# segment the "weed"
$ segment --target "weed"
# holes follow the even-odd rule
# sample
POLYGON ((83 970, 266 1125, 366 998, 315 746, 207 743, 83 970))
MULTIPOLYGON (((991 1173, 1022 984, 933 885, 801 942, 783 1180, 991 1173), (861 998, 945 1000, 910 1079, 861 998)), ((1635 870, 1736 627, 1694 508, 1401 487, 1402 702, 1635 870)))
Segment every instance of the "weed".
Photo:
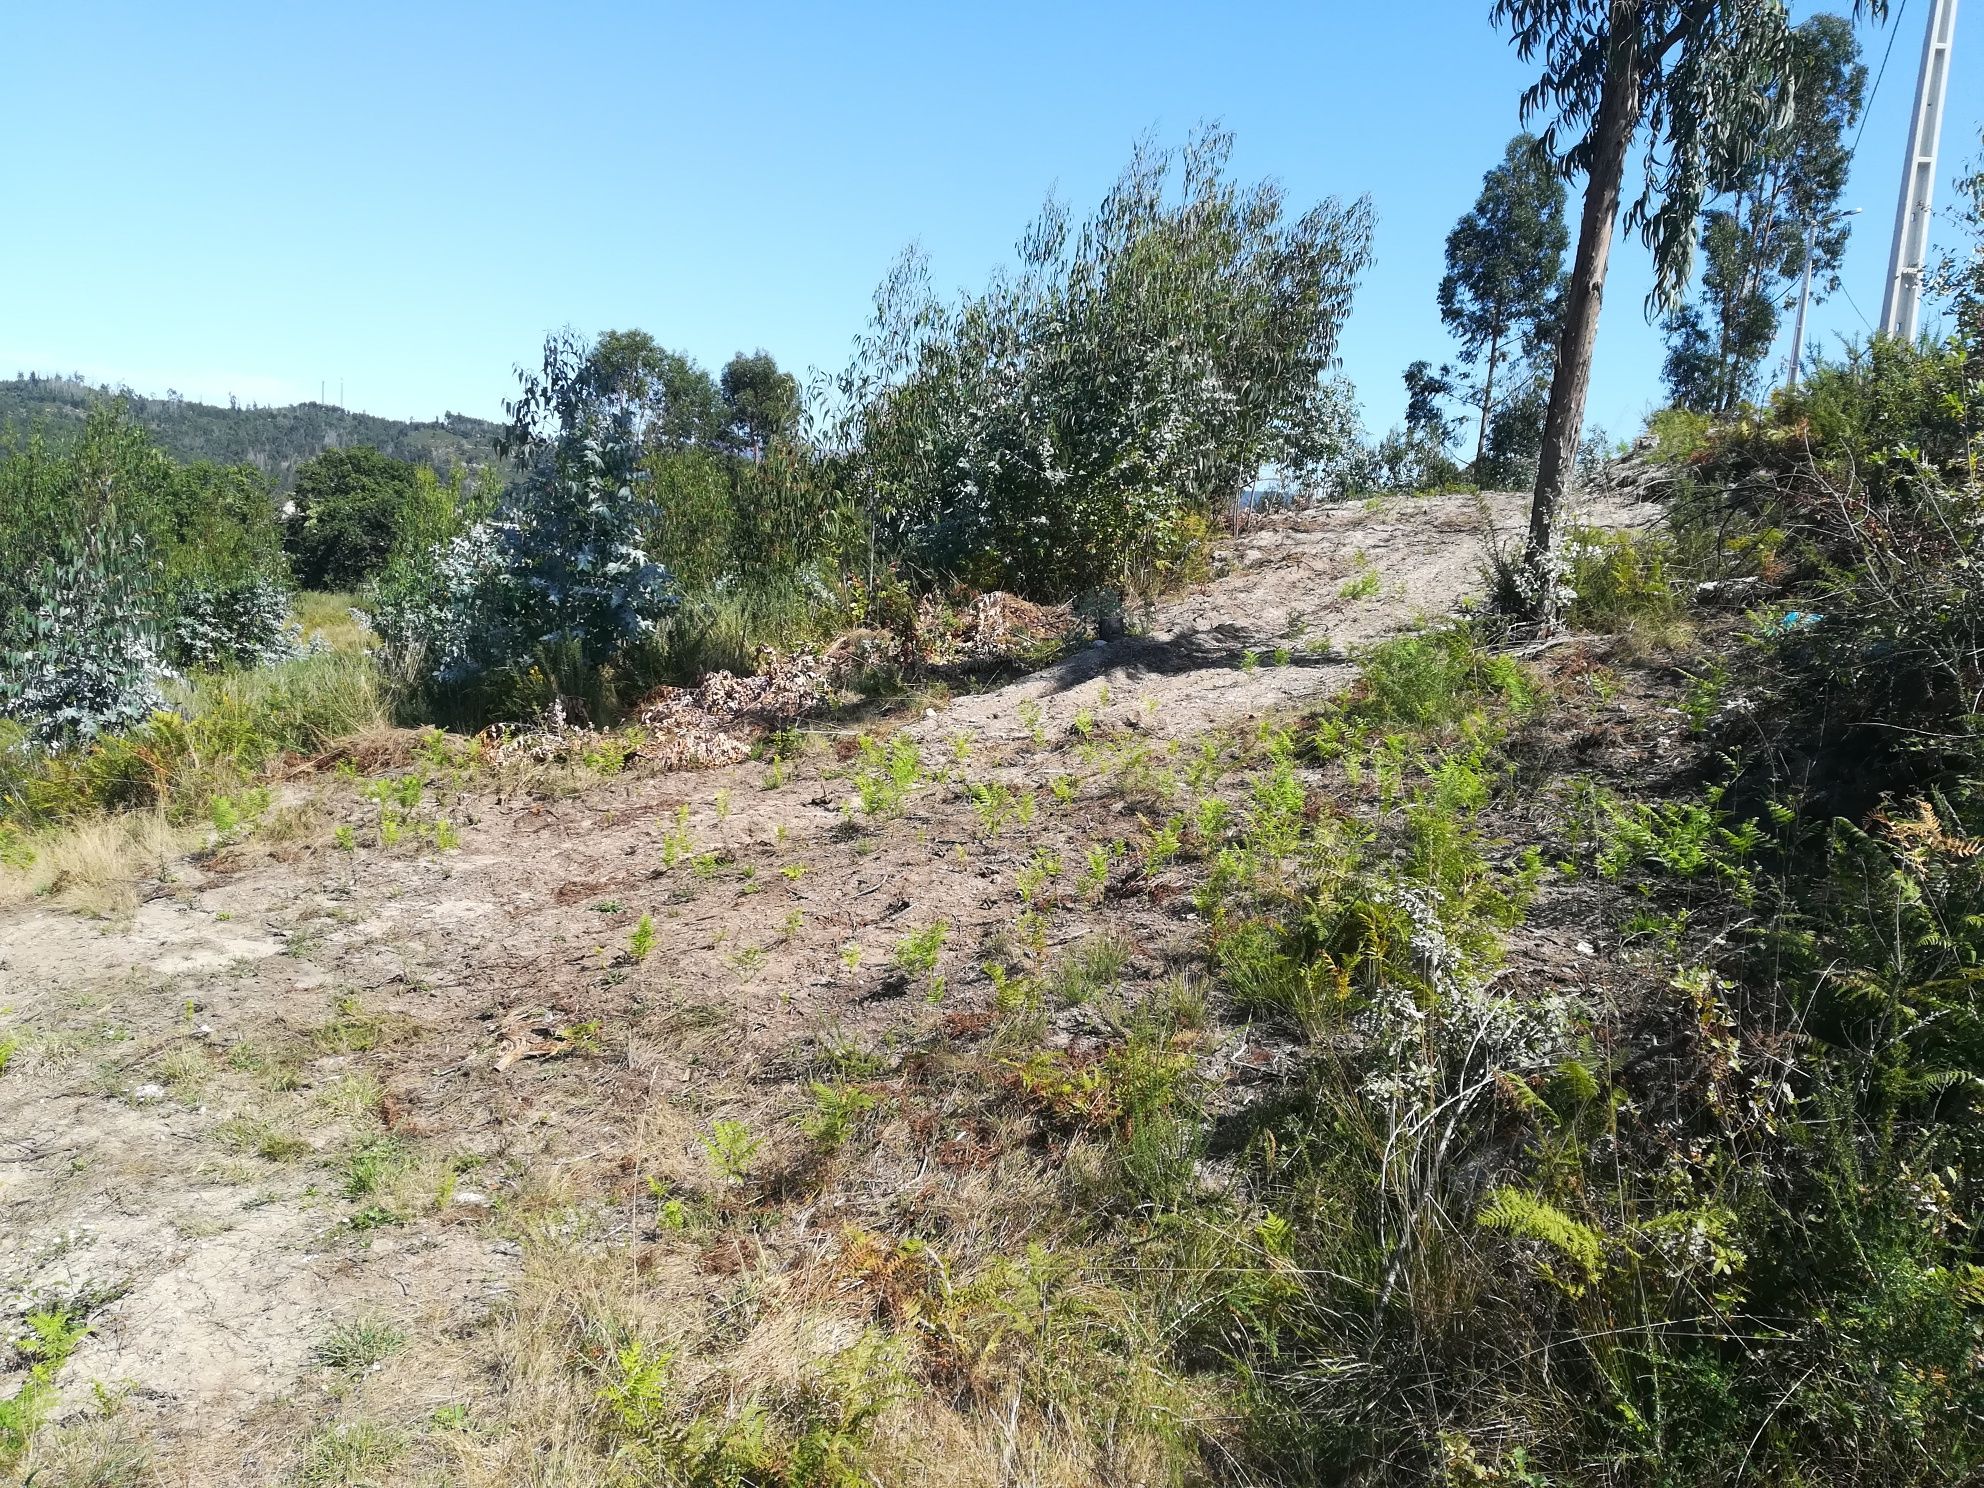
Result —
POLYGON ((656 941, 656 933, 651 914, 643 912, 630 935, 627 952, 635 962, 644 962, 653 949, 656 941))
POLYGON ((1637 865, 1650 864, 1676 878, 1693 879, 1708 872, 1733 885, 1740 899, 1748 902, 1751 874, 1745 865, 1765 839, 1764 829, 1752 819, 1728 826, 1729 817, 1719 809, 1720 792, 1712 790, 1703 804, 1688 801, 1621 804, 1607 797, 1600 800, 1610 826, 1597 856, 1598 871, 1615 880, 1637 865))
POLYGON ((19 1463, 55 1402, 55 1379, 90 1329, 80 1317, 63 1308, 30 1310, 23 1319, 27 1332, 14 1340, 13 1347, 26 1367, 21 1383, 10 1397, 0 1398, 0 1469, 19 1463))
POLYGON ((380 1043, 386 1027, 385 1020, 364 1010, 355 994, 343 994, 336 999, 332 1018, 311 1033, 311 1042, 320 1051, 327 1054, 345 1054, 369 1051, 380 1043))
POLYGON ((370 1318, 361 1318, 335 1325, 313 1351, 313 1357, 320 1366, 333 1370, 354 1372, 366 1369, 400 1351, 408 1340, 404 1331, 390 1323, 370 1318))
POLYGON ((743 1123, 730 1119, 719 1119, 713 1123, 711 1131, 702 1138, 702 1145, 713 1169, 726 1182, 735 1185, 744 1181, 762 1144, 743 1123))
POLYGON ((842 1082, 829 1083, 816 1081, 810 1087, 814 1107, 801 1118, 801 1128, 811 1138, 828 1148, 837 1148, 844 1144, 862 1118, 879 1104, 878 1097, 860 1087, 842 1082))
POLYGON ((1112 934, 1099 934, 1086 939, 1068 953, 1054 969, 1050 983, 1050 994, 1064 1005, 1084 1004, 1115 990, 1130 962, 1131 946, 1127 940, 1112 934))
POLYGON ((228 1146, 250 1152, 267 1161, 278 1163, 288 1162, 309 1152, 310 1144, 304 1139, 264 1118, 247 1116, 236 1116, 222 1123, 216 1132, 219 1139, 228 1146))
POLYGON ((302 1454, 295 1478, 299 1488, 367 1488, 405 1452, 406 1442, 398 1433, 372 1422, 361 1421, 330 1426, 309 1440, 302 1454))
POLYGON ((398 1138, 388 1135, 372 1139, 355 1148, 346 1158, 343 1191, 347 1198, 360 1199, 377 1197, 388 1183, 407 1168, 411 1160, 408 1150, 398 1138))
POLYGON ((1378 594, 1382 586, 1381 578, 1376 569, 1369 566, 1368 560, 1360 554, 1358 571, 1339 586, 1337 593, 1340 598, 1346 600, 1360 600, 1370 598, 1378 594))
POLYGON ((1355 718, 1368 723, 1393 723, 1424 727, 1455 723, 1489 701, 1516 708, 1528 706, 1536 696, 1532 684, 1516 661, 1488 654, 1464 625, 1447 628, 1376 645, 1364 658, 1360 683, 1348 709, 1355 718))

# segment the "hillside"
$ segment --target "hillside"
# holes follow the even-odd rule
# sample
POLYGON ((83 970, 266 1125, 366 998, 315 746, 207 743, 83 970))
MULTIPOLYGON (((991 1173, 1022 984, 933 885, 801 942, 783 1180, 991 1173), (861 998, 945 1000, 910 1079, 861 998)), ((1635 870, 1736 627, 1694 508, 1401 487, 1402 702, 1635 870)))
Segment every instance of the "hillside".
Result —
POLYGON ((55 434, 82 421, 93 404, 104 398, 123 397, 137 419, 168 453, 181 460, 254 465, 287 489, 298 463, 328 448, 368 445, 401 459, 430 465, 443 474, 459 464, 475 468, 492 461, 496 423, 452 413, 432 422, 394 420, 314 402, 278 407, 229 408, 172 398, 148 398, 123 389, 33 376, 0 381, 0 427, 40 425, 55 434))
MULTIPOLYGON (((1043 671, 965 696, 918 692, 887 716, 816 718, 793 756, 672 772, 657 741, 624 770, 509 791, 470 771, 429 783, 461 834, 458 848, 375 847, 366 787, 324 771, 283 787, 281 843, 172 859, 125 920, 105 926, 38 905, 5 913, 0 983, 21 1051, 0 1090, 5 1126, 24 1133, 0 1207, 13 1286, 33 1297, 63 1286, 101 1298, 68 1377, 116 1380, 130 1402, 120 1422, 167 1482, 380 1482, 512 1483, 555 1458, 566 1482, 606 1481, 587 1412, 643 1355, 608 1358, 586 1339, 676 1333, 690 1399, 833 1367, 897 1287, 924 1306, 917 1235, 964 1277, 1053 1226, 1069 1133, 1088 1130, 1070 1093, 1065 1126, 1011 1074, 1020 1061, 1102 1060, 1114 1023, 1204 989, 1194 867, 1130 845, 1184 768, 1239 821, 1255 797, 1261 719, 1293 723, 1354 681, 1353 655, 1463 596, 1478 573, 1481 514, 1471 496, 1264 520, 1223 557, 1224 577, 1162 603, 1146 636, 1083 648, 1043 671), (856 727, 865 722, 919 764, 899 800, 857 811, 856 727), (1099 988, 1020 1007, 1004 965, 1083 966, 1099 988)), ((1105 1481, 1082 1438, 1021 1418, 1011 1445, 950 1386, 912 1403, 907 1345, 892 1345, 889 1405, 871 1445, 905 1470, 946 1462, 956 1483, 1105 1481)), ((1296 1068, 1299 1044, 1281 1023, 1215 1007, 1170 1038, 1167 1070, 1223 1110, 1296 1068)), ((1591 929, 1545 917, 1515 947, 1524 978, 1618 981, 1567 949, 1591 929)), ((981 1281, 944 1326, 992 1327, 981 1281)), ((1298 776, 1314 800, 1345 788, 1336 771, 1305 763, 1298 776)), ((983 1369, 1019 1370, 1018 1344, 1001 1342, 983 1369)), ((1644 521, 1644 508, 1593 512, 1610 527, 1644 521)), ((1106 1347, 1070 1350, 1079 1371, 1104 1367, 1106 1347)), ((74 1420, 89 1407, 80 1382, 56 1412, 74 1420)), ((1490 498, 1501 523, 1520 517, 1520 497, 1490 498)))

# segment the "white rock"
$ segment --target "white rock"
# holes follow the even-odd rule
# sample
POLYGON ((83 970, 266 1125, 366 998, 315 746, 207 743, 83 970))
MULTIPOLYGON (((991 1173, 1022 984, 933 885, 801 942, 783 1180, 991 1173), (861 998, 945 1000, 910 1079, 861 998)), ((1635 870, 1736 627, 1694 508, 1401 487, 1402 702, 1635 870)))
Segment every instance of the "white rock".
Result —
POLYGON ((163 1099, 166 1094, 165 1086, 155 1083, 146 1083, 133 1088, 132 1098, 140 1103, 153 1102, 163 1099))

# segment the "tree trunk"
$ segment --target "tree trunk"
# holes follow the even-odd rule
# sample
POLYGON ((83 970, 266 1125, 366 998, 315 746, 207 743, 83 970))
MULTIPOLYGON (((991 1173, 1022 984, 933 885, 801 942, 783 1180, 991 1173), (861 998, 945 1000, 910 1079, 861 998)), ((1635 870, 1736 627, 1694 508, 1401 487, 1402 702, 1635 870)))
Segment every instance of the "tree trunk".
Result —
POLYGON ((1479 486, 1481 466, 1485 450, 1486 428, 1492 405, 1494 381, 1500 336, 1499 331, 1492 335, 1488 346, 1476 452, 1473 461, 1473 475, 1475 482, 1479 486))
POLYGON ((1564 321, 1547 410, 1524 561, 1532 592, 1525 596, 1529 617, 1546 623, 1554 620, 1559 597, 1554 552, 1563 500, 1572 475, 1587 401, 1603 291, 1627 154, 1639 121, 1639 8, 1634 0, 1613 0, 1610 12, 1607 66, 1594 127, 1593 149, 1573 270, 1566 294, 1564 321))

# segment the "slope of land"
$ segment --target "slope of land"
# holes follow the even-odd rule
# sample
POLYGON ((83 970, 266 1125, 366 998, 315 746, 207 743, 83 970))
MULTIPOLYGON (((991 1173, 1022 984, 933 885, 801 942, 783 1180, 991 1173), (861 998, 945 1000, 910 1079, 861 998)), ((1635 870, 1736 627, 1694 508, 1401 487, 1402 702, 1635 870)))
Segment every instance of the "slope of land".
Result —
MULTIPOLYGON (((0 1004, 18 1051, 0 1079, 0 1282, 14 1312, 68 1305, 91 1324, 65 1368, 44 1455, 121 1442, 163 1482, 588 1482, 582 1426, 631 1337, 667 1338, 680 1391, 803 1390, 822 1360, 844 1359, 891 1303, 852 1235, 940 1242, 953 1267, 1028 1244, 1030 1215, 1054 1169, 1005 1117, 945 1097, 974 1041, 999 1037, 1001 965, 1087 965, 1129 1007, 1201 974, 1204 939, 1184 877, 1156 862, 1131 882, 1115 849, 1162 819, 1179 770, 1349 681, 1356 650, 1452 606, 1478 585, 1485 514, 1514 526, 1516 498, 1439 497, 1268 518, 1229 543, 1215 581, 1160 604, 1140 637, 1101 645, 990 691, 921 694, 891 715, 818 722, 794 756, 690 773, 631 764, 576 788, 434 762, 391 810, 328 774, 301 781, 250 843, 168 865, 126 923, 20 909, 0 917, 0 1004), (863 1092, 847 1119, 891 1118, 845 1152, 823 1140, 819 1081, 863 1092), (919 764, 866 777, 856 734, 912 739, 919 764)), ((882 1412, 880 1453, 920 1441, 957 1482, 1055 1480, 1061 1445, 902 1402, 882 1412)), ((1210 1084, 1239 1092, 1291 1058, 1285 1040, 1214 1023, 1194 1051, 1210 1084)), ((1108 1036, 1109 1006, 1069 997, 1036 1030, 1048 1049, 1078 1050, 1108 1036)), ((1544 921, 1511 955, 1549 977, 1583 977, 1576 934, 1544 921)), ((1613 527, 1649 521, 1648 509, 1619 505, 1591 515, 1613 527)))
POLYGON ((179 460, 253 465, 286 490, 300 462, 333 447, 368 446, 405 461, 428 464, 444 476, 458 465, 474 469, 493 462, 497 424, 452 412, 435 421, 394 420, 315 402, 278 407, 222 407, 174 398, 149 398, 131 392, 38 376, 0 381, 0 427, 43 428, 59 438, 65 430, 78 426, 97 402, 118 397, 165 451, 179 460))

